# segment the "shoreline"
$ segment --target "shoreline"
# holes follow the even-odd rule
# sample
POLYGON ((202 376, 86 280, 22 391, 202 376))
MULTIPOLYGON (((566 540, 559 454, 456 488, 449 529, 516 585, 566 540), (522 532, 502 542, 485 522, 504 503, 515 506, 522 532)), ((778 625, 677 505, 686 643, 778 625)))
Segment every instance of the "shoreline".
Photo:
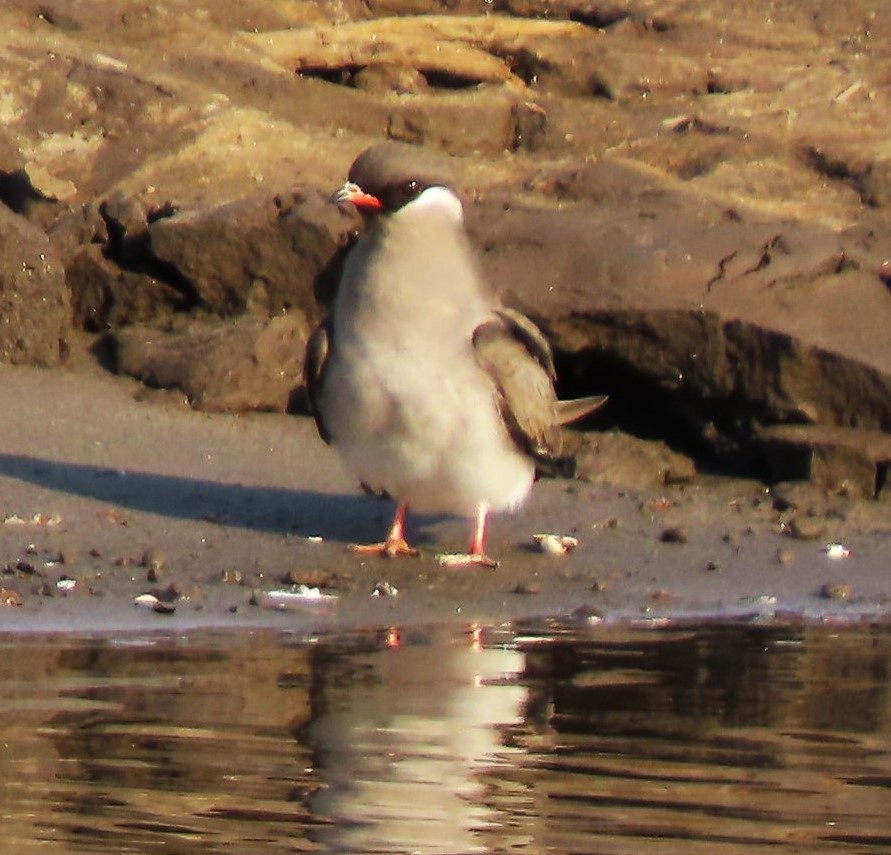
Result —
POLYGON ((0 492, 4 522, 0 527, 0 587, 22 601, 0 609, 0 632, 177 632, 192 629, 271 629, 311 633, 391 626, 488 625, 555 619, 582 626, 627 622, 656 627, 666 623, 738 620, 850 621, 883 619, 891 615, 891 584, 883 555, 891 532, 884 503, 828 496, 802 483, 787 492, 800 507, 777 511, 776 493, 757 483, 702 475, 691 484, 656 491, 626 490, 575 481, 541 479, 521 512, 493 517, 490 548, 501 563, 496 570, 450 570, 436 565, 435 552, 461 547, 470 522, 452 518, 410 517, 409 534, 423 550, 419 559, 359 559, 346 545, 376 538, 387 526, 391 504, 362 494, 341 468, 335 453, 319 440, 310 418, 269 414, 215 415, 195 412, 170 393, 148 394, 140 384, 93 369, 40 369, 0 366, 0 409, 3 415, 4 450, 0 457, 0 492), (539 532, 574 535, 579 548, 559 557, 536 551, 532 535, 539 532), (133 605, 136 597, 151 592, 173 597, 171 615, 133 605), (835 561, 825 548, 836 541, 850 553, 835 561), (304 584, 308 598, 294 598, 291 585, 304 584))

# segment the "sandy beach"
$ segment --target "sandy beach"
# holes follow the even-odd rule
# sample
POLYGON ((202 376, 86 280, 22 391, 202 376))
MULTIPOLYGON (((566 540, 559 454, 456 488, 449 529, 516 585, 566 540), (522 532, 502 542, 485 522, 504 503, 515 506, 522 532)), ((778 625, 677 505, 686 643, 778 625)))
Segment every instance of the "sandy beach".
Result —
POLYGON ((626 491, 557 479, 540 479, 522 512, 493 518, 490 550, 501 562, 496 570, 449 570, 436 564, 437 551, 463 548, 470 523, 461 519, 411 517, 409 532, 423 549, 419 559, 369 559, 350 552, 349 543, 378 539, 388 524, 391 503, 361 493, 306 417, 263 414, 241 416, 197 414, 171 393, 149 393, 132 381, 105 375, 99 369, 47 370, 0 367, 0 407, 4 445, 0 461, 0 559, 4 605, 0 610, 0 630, 97 631, 207 626, 234 627, 272 626, 312 632, 371 626, 402 626, 436 623, 491 624, 537 617, 580 622, 631 621, 658 626, 666 621, 710 618, 850 620, 887 614, 891 593, 886 556, 891 528, 884 503, 829 498, 805 484, 771 491, 754 482, 701 477, 696 484, 655 491, 626 491), (532 535, 545 532, 577 537, 580 546, 563 556, 538 551, 532 535))

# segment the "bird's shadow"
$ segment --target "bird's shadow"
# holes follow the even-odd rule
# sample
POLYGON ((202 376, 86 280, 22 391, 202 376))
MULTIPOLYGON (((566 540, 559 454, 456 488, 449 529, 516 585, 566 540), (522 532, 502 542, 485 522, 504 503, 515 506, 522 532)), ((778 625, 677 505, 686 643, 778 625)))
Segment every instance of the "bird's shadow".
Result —
MULTIPOLYGON (((56 491, 84 497, 112 505, 180 519, 212 521, 225 525, 282 534, 291 533, 320 536, 328 540, 345 543, 381 540, 393 509, 392 503, 361 494, 351 495, 325 493, 310 490, 261 487, 59 461, 30 456, 0 453, 0 475, 56 491)), ((435 518, 424 517, 414 520, 418 540, 428 540, 423 528, 435 518)))

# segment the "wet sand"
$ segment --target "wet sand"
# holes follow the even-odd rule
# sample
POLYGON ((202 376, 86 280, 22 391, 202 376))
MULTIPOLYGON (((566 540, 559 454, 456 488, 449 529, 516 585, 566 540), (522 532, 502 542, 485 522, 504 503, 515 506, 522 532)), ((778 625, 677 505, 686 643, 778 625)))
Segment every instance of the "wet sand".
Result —
POLYGON ((888 614, 891 594, 886 562, 891 528, 886 504, 829 497, 804 486, 779 494, 753 482, 701 477, 692 485, 648 493, 553 479, 540 480, 522 512, 492 519, 489 551, 502 562, 496 570, 451 570, 436 564, 437 551, 463 549, 470 530, 467 520, 412 517, 409 533, 422 549, 420 558, 389 560, 358 557, 347 544, 381 538, 393 509, 388 502, 362 494, 307 418, 266 414, 239 416, 198 414, 170 393, 148 393, 139 385, 89 367, 51 371, 0 365, 0 408, 4 446, 0 455, 0 545, 1 631, 95 631, 266 626, 306 632, 444 623, 493 624, 535 618, 662 624, 667 621, 735 618, 853 620, 888 614), (566 556, 545 555, 534 548, 533 533, 572 534, 581 545, 566 556), (277 598, 269 592, 290 591, 295 582, 329 596, 277 598), (164 613, 135 604, 135 597, 153 591, 161 597, 164 613), (849 556, 834 560, 824 549, 830 541, 842 544, 849 556), (788 531, 795 516, 797 537, 788 531))

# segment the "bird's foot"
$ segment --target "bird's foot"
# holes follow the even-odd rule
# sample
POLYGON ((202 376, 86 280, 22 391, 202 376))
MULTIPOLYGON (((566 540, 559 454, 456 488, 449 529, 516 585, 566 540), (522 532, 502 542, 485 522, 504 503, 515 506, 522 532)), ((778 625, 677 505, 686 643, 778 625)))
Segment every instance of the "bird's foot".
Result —
POLYGON ((452 568, 469 567, 482 567, 494 569, 498 566, 498 562, 483 553, 473 552, 469 553, 443 553, 437 554, 436 559, 441 566, 452 568))
POLYGON ((370 544, 354 544, 349 547, 354 552, 364 555, 374 555, 386 558, 392 558, 402 556, 417 556, 420 552, 415 548, 411 547, 404 538, 393 538, 380 543, 370 544))

